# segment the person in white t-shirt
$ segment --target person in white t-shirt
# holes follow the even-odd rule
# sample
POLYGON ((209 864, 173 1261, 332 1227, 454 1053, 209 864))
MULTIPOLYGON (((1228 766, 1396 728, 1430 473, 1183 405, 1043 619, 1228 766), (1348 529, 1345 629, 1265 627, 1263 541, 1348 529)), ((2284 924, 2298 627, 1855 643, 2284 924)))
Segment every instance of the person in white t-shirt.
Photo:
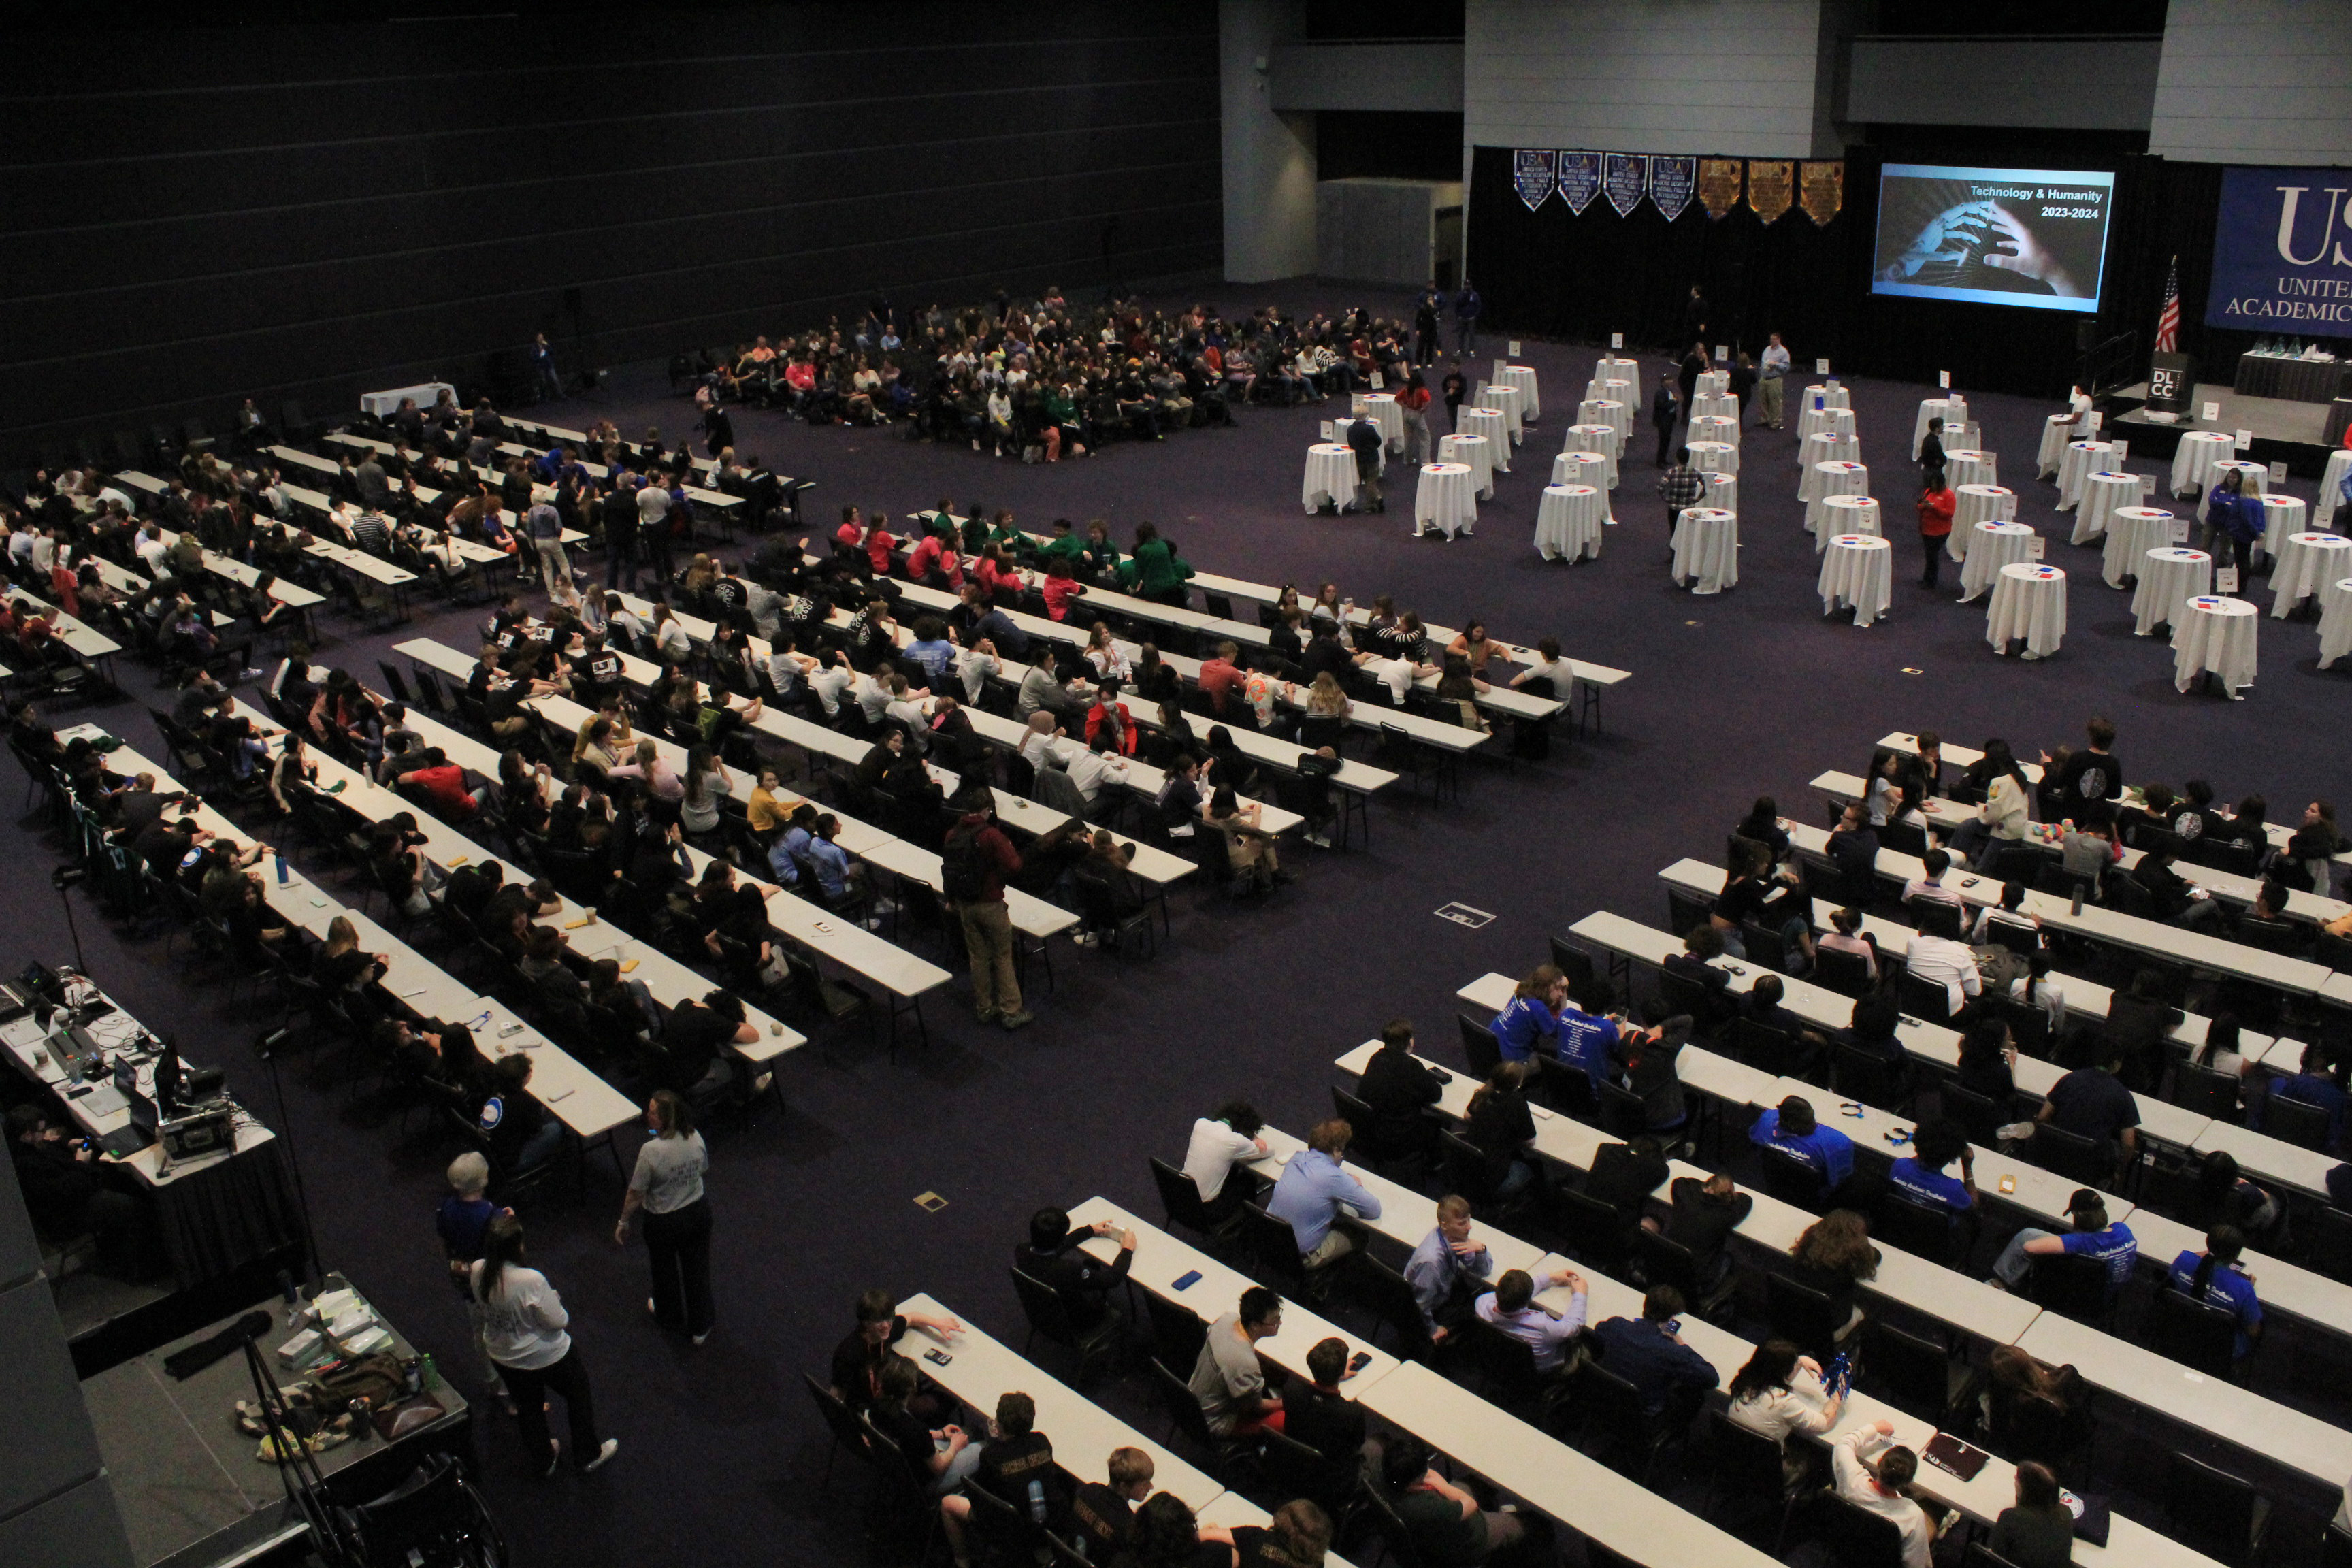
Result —
POLYGON ((1547 636, 1537 644, 1539 661, 1510 678, 1509 684, 1513 689, 1521 689, 1538 678, 1550 680, 1552 698, 1565 701, 1571 697, 1575 676, 1573 662, 1561 657, 1559 639, 1547 636))
POLYGON ((818 697, 824 714, 829 718, 838 716, 845 698, 852 689, 857 678, 845 650, 837 648, 832 651, 830 662, 809 676, 809 687, 818 697))
POLYGON ((485 1232, 482 1258, 472 1265, 468 1282, 470 1297, 483 1309, 483 1342, 489 1359, 497 1364, 514 1404, 522 1439, 544 1475, 551 1476, 560 1461, 561 1447, 547 1432, 546 1395, 551 1392, 566 1401, 575 1468, 584 1474, 603 1466, 617 1451, 617 1439, 599 1437, 587 1372, 575 1352, 568 1328, 569 1317, 556 1290, 540 1271, 524 1266, 525 1251, 521 1223, 509 1211, 494 1217, 485 1232))
POLYGON ((1193 1123, 1182 1172, 1194 1183, 1212 1217, 1220 1220, 1238 1210, 1256 1185, 1247 1179, 1229 1181, 1234 1170, 1266 1155, 1269 1145, 1260 1134, 1262 1121, 1250 1102, 1236 1100, 1222 1104, 1212 1117, 1199 1119, 1193 1123))
POLYGON ((1783 1449, 1784 1464, 1794 1476, 1805 1468, 1805 1449, 1790 1449, 1788 1440, 1791 1435, 1819 1436, 1833 1428, 1845 1397, 1843 1390, 1832 1393, 1823 1385, 1822 1366, 1788 1341, 1775 1339, 1760 1344, 1728 1384, 1728 1418, 1734 1425, 1773 1439, 1783 1449))
POLYGON ((1832 1467, 1837 1494, 1864 1510, 1891 1520, 1900 1531, 1904 1568, 1930 1568, 1931 1546, 1947 1521, 1941 1517, 1932 1522, 1920 1504, 1908 1495, 1908 1488, 1916 1475, 1917 1458, 1911 1448, 1892 1444, 1893 1424, 1883 1419, 1845 1434, 1832 1448, 1832 1467))

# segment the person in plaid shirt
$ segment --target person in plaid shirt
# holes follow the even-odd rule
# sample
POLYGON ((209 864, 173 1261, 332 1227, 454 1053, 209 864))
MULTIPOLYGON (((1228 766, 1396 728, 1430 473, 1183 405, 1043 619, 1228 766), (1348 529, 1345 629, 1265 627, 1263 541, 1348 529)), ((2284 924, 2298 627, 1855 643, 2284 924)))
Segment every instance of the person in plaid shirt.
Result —
POLYGON ((1657 482, 1657 493, 1666 505, 1669 537, 1683 510, 1697 504, 1704 495, 1705 486, 1701 477, 1690 466, 1687 447, 1676 448, 1675 466, 1667 470, 1657 482))

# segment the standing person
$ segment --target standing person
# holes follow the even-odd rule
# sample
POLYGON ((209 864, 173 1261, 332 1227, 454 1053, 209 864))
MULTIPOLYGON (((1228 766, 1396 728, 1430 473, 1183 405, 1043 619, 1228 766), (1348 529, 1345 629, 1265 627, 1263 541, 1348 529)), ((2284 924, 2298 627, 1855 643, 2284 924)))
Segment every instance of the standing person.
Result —
POLYGON ((1474 355, 1476 352, 1476 330, 1479 318, 1483 310, 1483 299, 1465 275, 1454 297, 1454 306, 1457 328, 1457 355, 1474 355))
POLYGON ((1687 447, 1676 447, 1675 463, 1657 481, 1657 493, 1665 504, 1669 548, 1674 531, 1683 510, 1698 504, 1704 494, 1704 481, 1690 465, 1687 447))
POLYGON ((599 1468, 617 1452, 617 1439, 598 1436, 588 1374, 568 1331, 569 1317, 558 1294, 540 1271, 525 1267, 523 1226, 509 1212, 493 1217, 485 1233, 482 1258, 471 1266, 468 1293, 484 1309, 486 1352, 502 1373, 529 1454, 545 1457, 541 1474, 551 1477, 561 1458, 561 1445, 547 1432, 546 1394, 552 1391, 566 1401, 575 1468, 583 1475, 599 1468))
POLYGON ((607 569, 606 584, 607 590, 635 589, 638 571, 636 557, 640 508, 625 480, 622 480, 604 500, 600 509, 604 521, 604 541, 607 569))
POLYGON ((1791 356, 1779 332, 1773 332, 1759 362, 1759 420, 1774 431, 1783 428, 1784 406, 1784 380, 1791 369, 1791 356))
POLYGON ((1034 1021, 1034 1015, 1024 1009, 1013 962, 1012 929, 1004 892, 1005 880, 1022 870, 1022 858, 995 822, 992 799, 976 791, 970 798, 971 807, 949 836, 941 855, 943 893, 959 916, 972 969, 975 1020, 1015 1030, 1034 1021))
POLYGON ((1700 285, 1695 283, 1691 286, 1685 306, 1684 335, 1695 341, 1702 341, 1706 336, 1709 320, 1709 308, 1700 285))
MULTIPOLYGON (((492 1394, 499 1397, 510 1415, 515 1410, 497 1362, 490 1358, 485 1338, 487 1315, 483 1305, 471 1295, 470 1283, 475 1266, 482 1257, 488 1225, 502 1213, 512 1214, 491 1204, 486 1196, 490 1173, 487 1157, 475 1150, 456 1156, 446 1171, 452 1193, 442 1200, 436 1215, 436 1230, 444 1247, 454 1287, 467 1299, 468 1321, 475 1348, 483 1355, 492 1394)), ((440 1062, 439 1033, 415 1037, 435 1060, 440 1062)), ((408 1039, 404 1025, 384 1026, 401 1031, 394 1038, 408 1039)))
POLYGON ((550 502, 542 501, 532 504, 526 515, 527 529, 537 554, 551 606, 575 603, 578 596, 562 537, 562 524, 558 510, 550 502))
POLYGON ((614 1235, 615 1243, 626 1246, 631 1218, 641 1207, 646 1213, 644 1230, 654 1292, 646 1304, 658 1325, 672 1329, 684 1327, 698 1347, 708 1340, 715 1325, 709 1275, 710 1213, 703 1182, 709 1164, 705 1142, 694 1127, 691 1106, 672 1089, 656 1089, 646 1105, 653 1136, 641 1145, 614 1235))
POLYGON ((1359 414, 1348 427, 1345 439, 1354 457, 1358 479, 1356 500, 1341 510, 1349 513, 1363 511, 1384 514, 1385 507, 1380 475, 1384 440, 1381 427, 1366 414, 1359 414))
POLYGON ((1679 414, 1673 380, 1674 367, 1670 365, 1664 368, 1653 395, 1650 420, 1657 435, 1657 445, 1654 467, 1666 468, 1679 414))
POLYGON ((1422 291, 1416 302, 1415 316, 1416 343, 1414 363, 1423 365, 1434 363, 1440 350, 1442 296, 1433 280, 1422 291))
POLYGON ((1458 359, 1443 379, 1441 384, 1441 393, 1448 413, 1449 426, 1453 433, 1459 434, 1459 410, 1467 394, 1467 382, 1458 359))
POLYGON ((1676 380, 1682 405, 1682 417, 1687 420, 1695 405, 1696 382, 1707 368, 1706 350, 1703 342, 1695 340, 1679 363, 1676 373, 1676 380))
POLYGON ((1942 438, 1944 422, 1941 416, 1930 417, 1922 439, 1917 460, 1923 475, 1923 481, 1933 473, 1939 472, 1948 466, 1942 438))
POLYGON ((1409 462, 1417 466, 1430 460, 1432 448, 1426 415, 1431 395, 1419 368, 1408 370, 1405 382, 1395 395, 1405 427, 1405 455, 1409 462))
POLYGON ((1944 468, 1937 467, 1926 470, 1925 485, 1916 506, 1924 563, 1919 586, 1932 590, 1937 587, 1946 542, 1951 533, 1958 499, 1947 482, 1944 468))
POLYGON ((540 331, 534 335, 530 356, 536 387, 542 401, 553 401, 562 398, 562 387, 551 348, 546 334, 540 331))
POLYGON ((1743 429, 1748 401, 1758 384, 1759 376, 1755 363, 1745 352, 1737 355, 1728 375, 1728 391, 1735 402, 1735 421, 1738 427, 1743 429))
POLYGON ((2208 500, 2200 546, 2217 554, 2221 534, 2227 536, 2242 593, 2250 591, 2249 578, 2252 545, 2263 532, 2267 516, 2261 496, 2245 492, 2243 470, 2231 469, 2208 500))

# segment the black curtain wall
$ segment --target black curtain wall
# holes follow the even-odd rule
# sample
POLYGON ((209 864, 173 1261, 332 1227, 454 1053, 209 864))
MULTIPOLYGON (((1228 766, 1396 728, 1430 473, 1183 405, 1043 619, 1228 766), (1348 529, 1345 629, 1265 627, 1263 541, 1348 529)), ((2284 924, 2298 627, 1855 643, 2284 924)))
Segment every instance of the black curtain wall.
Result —
POLYGON ((1717 221, 1696 200, 1671 224, 1646 199, 1623 218, 1600 195, 1578 216, 1555 195, 1530 212, 1514 188, 1511 148, 1476 148, 1469 216, 1469 265, 1496 330, 1603 343, 1620 331, 1630 346, 1659 353, 1675 348, 1691 284, 1706 290, 1716 326, 1709 340, 1758 353, 1769 331, 1780 331, 1803 375, 1823 356, 1838 371, 1929 383, 1948 370, 1956 387, 2060 396, 2076 378, 2084 346, 2133 330, 2145 363, 2171 259, 2180 264, 2182 350, 2198 357, 2200 377, 2226 382, 2254 333, 2203 328, 2221 167, 2055 147, 1979 151, 1940 142, 1934 150, 1857 145, 1846 150, 1843 211, 1819 226, 1796 206, 1769 226, 1743 203, 1717 221), (2020 308, 1871 296, 1869 287, 1880 166, 1884 160, 2113 170, 2118 179, 2099 313, 2095 317, 2020 308))

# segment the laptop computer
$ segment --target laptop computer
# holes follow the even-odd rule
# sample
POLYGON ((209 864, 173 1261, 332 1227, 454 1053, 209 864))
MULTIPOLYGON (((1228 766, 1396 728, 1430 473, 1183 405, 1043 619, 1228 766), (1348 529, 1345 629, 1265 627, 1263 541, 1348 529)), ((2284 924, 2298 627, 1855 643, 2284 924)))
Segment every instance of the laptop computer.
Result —
POLYGON ((106 1153, 122 1159, 156 1142, 161 1118, 154 1100, 132 1088, 125 1095, 131 1117, 130 1122, 98 1141, 98 1147, 106 1153))

